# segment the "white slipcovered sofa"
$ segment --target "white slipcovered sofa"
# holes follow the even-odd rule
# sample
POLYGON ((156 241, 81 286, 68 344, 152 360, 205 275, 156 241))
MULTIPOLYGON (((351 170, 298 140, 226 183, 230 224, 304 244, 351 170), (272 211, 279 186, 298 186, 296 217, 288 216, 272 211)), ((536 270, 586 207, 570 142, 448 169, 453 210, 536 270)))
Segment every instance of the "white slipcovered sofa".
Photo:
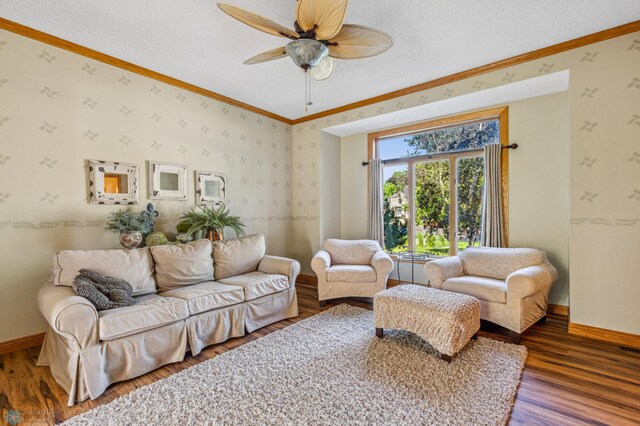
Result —
POLYGON ((96 250, 62 251, 54 255, 54 275, 38 292, 38 306, 49 325, 38 362, 42 366, 50 366, 54 378, 69 394, 68 404, 96 398, 112 383, 139 376, 166 364, 183 360, 187 351, 197 354, 206 346, 240 336, 274 322, 297 316, 298 308, 295 283, 300 267, 298 261, 266 255, 264 235, 256 234, 237 239, 212 243, 205 239, 186 244, 157 246, 133 250, 96 250), (70 286, 81 268, 93 269, 103 274, 124 279, 132 285, 138 303, 133 306, 97 311, 92 303, 75 293, 70 286))
POLYGON ((522 248, 502 248, 470 247, 461 252, 458 256, 448 257, 428 262, 423 267, 430 287, 469 295, 481 300, 481 318, 507 328, 510 332, 511 340, 516 343, 520 341, 520 334, 533 324, 546 317, 549 290, 557 278, 557 271, 549 262, 545 253, 536 249, 522 248))
POLYGON ((323 248, 316 253, 311 264, 313 271, 317 274, 319 300, 323 305, 325 300, 348 297, 372 297, 378 292, 386 288, 387 279, 393 268, 393 260, 385 253, 377 242, 370 240, 350 240, 328 239, 323 243, 323 248))

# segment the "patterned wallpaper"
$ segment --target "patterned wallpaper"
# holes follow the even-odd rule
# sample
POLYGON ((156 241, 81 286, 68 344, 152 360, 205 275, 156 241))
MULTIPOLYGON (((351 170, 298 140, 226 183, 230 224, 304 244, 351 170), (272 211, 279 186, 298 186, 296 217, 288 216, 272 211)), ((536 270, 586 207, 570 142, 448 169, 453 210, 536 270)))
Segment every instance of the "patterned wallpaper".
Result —
POLYGON ((154 203, 161 214, 159 228, 170 231, 180 213, 193 205, 193 169, 219 171, 228 173, 230 208, 249 224, 250 231, 267 233, 270 253, 289 255, 301 260, 304 270, 321 243, 320 174, 320 144, 322 128, 424 104, 569 68, 571 75, 570 99, 571 109, 571 318, 574 322, 640 334, 640 317, 633 301, 640 299, 640 263, 636 261, 640 246, 640 38, 639 32, 439 87, 294 126, 288 125, 0 30, 0 190, 0 234, 5 242, 0 248, 0 306, 4 317, 16 320, 0 324, 0 341, 41 331, 45 327, 34 303, 36 291, 46 279, 52 253, 63 248, 117 247, 117 238, 103 230, 104 217, 113 207, 87 205, 85 160, 90 158, 137 163, 141 168, 141 209, 146 202, 146 160, 170 161, 189 165, 189 201, 154 203))
POLYGON ((640 250, 640 33, 634 33, 424 91, 293 126, 293 215, 307 217, 309 221, 297 223, 294 235, 294 251, 312 254, 320 245, 318 170, 320 154, 318 146, 322 129, 334 125, 379 115, 563 70, 570 70, 571 139, 570 186, 571 233, 570 241, 571 287, 570 293, 571 320, 577 323, 640 334, 640 314, 635 305, 640 298, 640 288, 637 284, 640 270, 637 254, 640 250))
POLYGON ((160 213, 156 228, 172 233, 179 215, 194 205, 194 170, 225 172, 228 177, 228 203, 232 213, 241 216, 248 226, 248 231, 266 233, 270 254, 288 255, 288 242, 291 234, 292 200, 291 126, 145 77, 4 31, 0 31, 0 201, 0 237, 4 240, 0 250, 0 342, 45 330, 35 303, 36 291, 46 281, 52 255, 59 249, 119 247, 117 236, 104 231, 104 217, 119 206, 88 205, 87 200, 87 175, 85 159, 95 159, 136 163, 140 169, 140 204, 133 207, 142 210, 147 202, 147 159, 188 165, 188 198, 186 202, 152 201, 160 213))

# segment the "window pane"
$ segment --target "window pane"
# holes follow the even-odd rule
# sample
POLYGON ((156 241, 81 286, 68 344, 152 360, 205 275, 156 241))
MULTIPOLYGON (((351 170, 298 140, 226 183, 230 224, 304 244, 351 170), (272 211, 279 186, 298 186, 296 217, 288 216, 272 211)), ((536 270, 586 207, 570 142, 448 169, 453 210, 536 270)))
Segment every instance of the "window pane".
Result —
POLYGON ((378 140, 379 159, 389 159, 420 156, 429 154, 480 148, 487 144, 494 143, 499 143, 499 120, 492 120, 483 122, 463 125, 455 127, 436 129, 409 136, 401 136, 378 140))
POLYGON ((482 210, 482 203, 484 184, 484 158, 480 156, 478 157, 471 157, 459 158, 457 161, 457 214, 457 222, 458 250, 460 251, 469 246, 479 246, 481 228, 482 210))
POLYGON ((449 256, 449 250, 449 160, 435 161, 417 164, 415 170, 415 205, 416 209, 415 246, 416 251, 423 252, 438 256, 449 256))
POLYGON ((384 167, 384 217, 385 249, 390 252, 399 252, 408 250, 407 230, 408 216, 408 169, 406 164, 401 166, 390 166, 384 167))

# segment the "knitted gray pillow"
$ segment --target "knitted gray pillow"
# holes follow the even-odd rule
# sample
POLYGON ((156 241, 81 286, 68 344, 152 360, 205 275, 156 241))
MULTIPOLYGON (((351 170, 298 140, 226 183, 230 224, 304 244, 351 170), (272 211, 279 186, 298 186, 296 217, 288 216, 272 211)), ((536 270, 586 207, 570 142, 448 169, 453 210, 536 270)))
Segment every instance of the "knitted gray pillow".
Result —
POLYGON ((105 276, 95 271, 87 269, 81 269, 73 282, 72 289, 79 295, 87 299, 94 304, 97 310, 101 310, 110 309, 134 305, 138 302, 132 296, 132 286, 124 280, 114 277, 105 276))

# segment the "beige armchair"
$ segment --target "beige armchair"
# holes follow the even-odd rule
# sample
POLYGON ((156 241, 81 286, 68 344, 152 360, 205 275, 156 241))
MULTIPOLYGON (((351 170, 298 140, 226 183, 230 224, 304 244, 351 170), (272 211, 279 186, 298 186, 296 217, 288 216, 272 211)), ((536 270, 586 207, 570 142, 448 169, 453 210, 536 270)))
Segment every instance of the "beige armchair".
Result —
POLYGON ((322 306, 329 299, 348 297, 372 297, 378 292, 386 288, 387 279, 393 268, 393 261, 382 249, 377 242, 369 240, 349 240, 327 239, 324 243, 323 247, 312 259, 311 265, 318 278, 318 288, 319 300, 322 306))
POLYGON ((520 339, 520 334, 533 324, 546 318, 549 290, 557 278, 557 271, 549 262, 544 252, 535 249, 521 248, 499 248, 473 247, 465 250, 456 256, 439 259, 426 263, 424 269, 430 287, 469 295, 481 300, 481 318, 507 328, 513 342, 518 343, 520 339))

